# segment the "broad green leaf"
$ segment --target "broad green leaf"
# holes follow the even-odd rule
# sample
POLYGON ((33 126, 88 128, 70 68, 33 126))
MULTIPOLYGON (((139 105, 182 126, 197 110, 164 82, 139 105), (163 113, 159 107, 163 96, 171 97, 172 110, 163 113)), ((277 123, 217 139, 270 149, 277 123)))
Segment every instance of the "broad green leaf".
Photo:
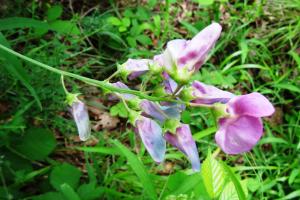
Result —
MULTIPOLYGON (((11 54, 4 51, 0 49, 0 59, 4 59, 4 64, 1 66, 4 66, 7 71, 14 77, 20 81, 28 90, 34 98, 40 108, 41 110, 42 108, 42 106, 39 98, 36 93, 36 92, 32 86, 30 84, 30 79, 26 72, 23 68, 21 61, 16 57, 11 54)), ((11 48, 8 42, 2 34, 1 32, 0 34, 0 44, 1 44, 6 47, 11 48)), ((1 29, 1 24, 0 27, 1 29)))
POLYGON ((225 174, 220 164, 216 159, 211 156, 211 153, 209 153, 207 157, 204 162, 203 162, 201 171, 203 180, 207 191, 210 197, 213 198, 217 198, 220 194, 223 188, 225 180, 225 174))
POLYGON ((113 116, 119 116, 123 118, 127 118, 128 116, 128 112, 125 107, 123 103, 124 102, 119 102, 119 103, 115 105, 110 108, 110 114, 113 116))
POLYGON ((81 173, 79 169, 78 169, 74 166, 67 163, 64 163, 60 165, 54 167, 50 174, 50 182, 53 187, 59 191, 62 184, 66 183, 67 184, 71 187, 74 188, 76 188, 79 182, 81 175, 81 173))
POLYGON ((32 128, 28 130, 27 130, 24 136, 23 136, 21 144, 17 145, 15 148, 16 150, 24 155, 28 158, 32 160, 42 160, 44 159, 55 149, 56 145, 56 141, 54 136, 52 132, 47 129, 39 128, 32 128))
POLYGON ((63 9, 61 5, 55 5, 51 7, 50 7, 47 12, 47 17, 48 21, 53 21, 59 18, 61 15, 63 11, 63 9))
POLYGON ((67 34, 76 35, 80 34, 80 31, 77 26, 76 23, 69 21, 60 20, 56 20, 54 21, 49 23, 49 27, 50 29, 62 34, 67 34))
POLYGON ((221 194, 220 199, 221 200, 239 200, 239 198, 236 190, 234 184, 230 181, 231 182, 227 183, 221 194))
POLYGON ((199 5, 206 6, 210 5, 214 3, 214 0, 193 0, 193 1, 198 3, 199 5))
POLYGON ((115 26, 120 26, 122 23, 120 19, 116 17, 109 17, 108 20, 109 23, 115 26))
POLYGON ((151 38, 145 35, 140 35, 136 36, 137 41, 139 42, 143 45, 152 45, 153 42, 151 41, 153 40, 149 39, 151 38))
POLYGON ((157 199, 157 195, 155 189, 154 184, 147 171, 143 165, 143 163, 138 159, 136 155, 131 152, 131 151, 118 141, 116 140, 112 140, 112 142, 127 159, 129 164, 132 169, 136 174, 139 178, 145 190, 145 191, 150 199, 157 199))
POLYGON ((65 198, 65 200, 81 200, 79 196, 74 190, 71 186, 65 183, 60 186, 60 190, 63 195, 65 198))
POLYGON ((229 166, 228 166, 223 162, 222 161, 222 166, 227 175, 233 183, 237 192, 239 199, 240 200, 245 200, 246 198, 245 191, 244 193, 243 188, 239 180, 233 172, 229 166))

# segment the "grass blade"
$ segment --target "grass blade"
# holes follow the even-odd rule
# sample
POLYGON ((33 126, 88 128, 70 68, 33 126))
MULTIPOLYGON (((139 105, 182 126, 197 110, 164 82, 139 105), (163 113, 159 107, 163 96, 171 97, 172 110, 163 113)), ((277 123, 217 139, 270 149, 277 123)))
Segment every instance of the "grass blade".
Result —
POLYGON ((112 142, 127 159, 129 164, 133 170, 139 178, 142 183, 143 186, 149 197, 149 198, 153 199, 157 199, 157 195, 155 189, 154 184, 151 179, 142 163, 141 162, 137 157, 135 154, 134 154, 126 147, 118 141, 116 140, 112 140, 112 142))

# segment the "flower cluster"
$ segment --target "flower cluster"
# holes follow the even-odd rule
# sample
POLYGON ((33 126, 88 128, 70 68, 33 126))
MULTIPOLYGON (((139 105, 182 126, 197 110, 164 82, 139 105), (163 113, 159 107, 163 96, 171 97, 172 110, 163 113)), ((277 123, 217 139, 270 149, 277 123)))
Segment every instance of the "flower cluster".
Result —
MULTIPOLYGON (((251 150, 261 137, 263 133, 262 117, 270 116, 274 112, 274 108, 270 102, 261 94, 256 92, 244 95, 236 95, 226 91, 221 90, 213 86, 197 81, 190 82, 192 75, 196 73, 205 61, 209 52, 213 48, 221 33, 222 27, 217 23, 212 23, 190 40, 178 39, 167 42, 166 48, 162 53, 153 57, 153 59, 130 59, 123 64, 118 66, 118 74, 126 81, 135 79, 148 72, 152 76, 159 76, 163 80, 160 85, 162 89, 161 95, 172 101, 167 101, 155 102, 139 98, 131 94, 117 93, 111 98, 119 98, 128 103, 127 109, 129 109, 129 120, 135 128, 135 132, 139 135, 148 152, 155 162, 159 163, 163 161, 165 156, 167 142, 174 146, 185 154, 192 164, 192 168, 196 171, 200 170, 200 161, 196 144, 193 139, 189 125, 180 122, 181 112, 188 106, 201 106, 210 108, 215 110, 217 114, 218 130, 215 135, 215 139, 217 143, 224 152, 228 154, 238 154, 251 150)), ((129 89, 122 81, 111 84, 115 87, 129 89)), ((87 128, 78 124, 79 132, 85 132, 79 128, 87 128)), ((73 108, 79 107, 75 104, 73 108)))

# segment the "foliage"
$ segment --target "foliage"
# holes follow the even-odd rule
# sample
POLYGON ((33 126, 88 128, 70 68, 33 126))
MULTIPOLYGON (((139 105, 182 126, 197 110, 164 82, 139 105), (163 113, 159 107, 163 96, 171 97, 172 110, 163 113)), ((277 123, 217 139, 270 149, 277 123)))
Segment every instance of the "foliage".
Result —
MULTIPOLYGON (((24 62, 0 50, 0 181, 0 199, 184 199, 297 199, 300 195, 300 181, 299 152, 300 148, 299 79, 300 61, 299 56, 300 6, 297 0, 283 1, 200 1, 190 2, 182 1, 166 1, 170 4, 157 1, 150 1, 146 4, 129 5, 126 1, 109 1, 98 4, 90 2, 73 3, 72 7, 67 3, 59 3, 53 4, 40 1, 16 1, 5 3, 0 9, 0 43, 10 47, 25 55, 59 69, 101 80, 108 77, 116 68, 116 62, 122 63, 129 57, 150 57, 161 50, 166 41, 176 38, 191 37, 213 20, 220 22, 224 30, 220 40, 207 62, 193 79, 217 85, 224 89, 244 91, 258 91, 269 97, 276 106, 276 114, 265 123, 265 134, 259 144, 250 152, 242 155, 232 156, 216 152, 211 154, 207 149, 216 149, 213 136, 215 123, 207 109, 199 108, 186 110, 181 120, 192 125, 193 138, 197 141, 202 162, 202 172, 194 173, 187 169, 189 165, 183 154, 169 147, 166 162, 159 165, 153 163, 143 146, 140 146, 133 132, 128 130, 123 118, 128 115, 122 103, 111 105, 109 100, 95 108, 120 117, 119 126, 111 130, 97 129, 91 142, 80 143, 75 139, 76 129, 64 101, 64 94, 58 76, 24 62)), ((67 88, 74 93, 82 93, 90 104, 100 104, 91 97, 99 98, 103 96, 97 89, 66 79, 67 88)), ((94 114, 93 121, 99 120, 94 114)))

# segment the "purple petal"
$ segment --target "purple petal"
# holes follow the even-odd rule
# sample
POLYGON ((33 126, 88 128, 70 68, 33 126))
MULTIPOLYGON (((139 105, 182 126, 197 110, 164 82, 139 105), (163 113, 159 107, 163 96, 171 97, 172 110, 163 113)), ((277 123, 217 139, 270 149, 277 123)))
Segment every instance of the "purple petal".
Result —
POLYGON ((261 137, 263 133, 263 127, 261 119, 259 118, 248 116, 242 116, 235 118, 223 118, 219 120, 219 124, 220 128, 216 133, 215 138, 217 143, 224 152, 228 154, 239 154, 251 150, 261 137))
POLYGON ((153 102, 147 100, 143 100, 140 104, 140 106, 143 112, 145 113, 142 113, 148 117, 151 117, 157 120, 162 123, 168 118, 175 118, 180 119, 180 117, 181 107, 177 104, 172 104, 169 106, 161 106, 153 102))
POLYGON ((84 103, 78 100, 78 101, 73 102, 72 106, 71 107, 71 111, 77 127, 79 135, 80 140, 85 141, 90 137, 91 133, 91 129, 88 112, 86 107, 84 103))
POLYGON ((166 149, 166 142, 163 137, 161 128, 160 127, 155 121, 145 117, 142 117, 142 118, 136 121, 136 129, 142 140, 148 152, 153 159, 155 161, 159 163, 163 161, 166 149))
POLYGON ((256 117, 264 117, 269 116, 273 114, 275 110, 273 106, 266 97, 265 97, 259 93, 255 92, 250 94, 239 96, 238 96, 234 98, 228 102, 229 110, 230 113, 237 115, 246 115, 256 117))
POLYGON ((161 60, 163 60, 163 65, 167 70, 172 70, 173 66, 177 67, 177 61, 180 56, 182 52, 186 46, 187 41, 183 39, 175 39, 177 40, 172 40, 167 43, 167 47, 162 56, 161 60))
POLYGON ((153 102, 147 100, 143 100, 140 104, 140 106, 142 110, 146 115, 151 117, 163 123, 168 117, 164 112, 159 105, 153 102))
POLYGON ((122 66, 126 71, 130 72, 128 78, 129 79, 131 80, 145 73, 149 70, 149 65, 154 63, 152 62, 154 61, 147 59, 128 59, 122 66))
MULTIPOLYGON (((120 88, 126 89, 130 89, 127 85, 119 81, 115 83, 112 83, 113 86, 120 88)), ((135 98, 135 95, 123 93, 116 93, 121 96, 126 100, 129 100, 135 98)), ((119 98, 112 95, 111 97, 110 95, 110 99, 112 100, 117 99, 119 98)))
POLYGON ((221 103, 226 103, 235 96, 235 95, 229 92, 221 90, 213 86, 209 85, 207 85, 198 81, 194 81, 192 85, 193 91, 193 95, 195 98, 196 99, 192 101, 193 103, 206 104, 213 104, 218 102, 221 103))
POLYGON ((178 85, 172 78, 169 77, 165 79, 163 83, 165 88, 166 93, 169 94, 173 94, 175 91, 178 85))
POLYGON ((181 151, 187 156, 191 163, 194 171, 199 171, 200 169, 200 162, 197 147, 195 142, 192 137, 192 136, 189 125, 183 124, 181 127, 177 128, 176 133, 177 134, 173 134, 168 132, 165 134, 165 139, 170 143, 181 151))
POLYGON ((198 70, 204 62, 208 53, 212 49, 215 44, 221 33, 222 27, 217 23, 212 23, 212 24, 208 26, 200 32, 190 41, 188 43, 185 49, 181 52, 180 53, 179 61, 179 65, 187 65, 191 67, 195 67, 195 70, 198 70))

